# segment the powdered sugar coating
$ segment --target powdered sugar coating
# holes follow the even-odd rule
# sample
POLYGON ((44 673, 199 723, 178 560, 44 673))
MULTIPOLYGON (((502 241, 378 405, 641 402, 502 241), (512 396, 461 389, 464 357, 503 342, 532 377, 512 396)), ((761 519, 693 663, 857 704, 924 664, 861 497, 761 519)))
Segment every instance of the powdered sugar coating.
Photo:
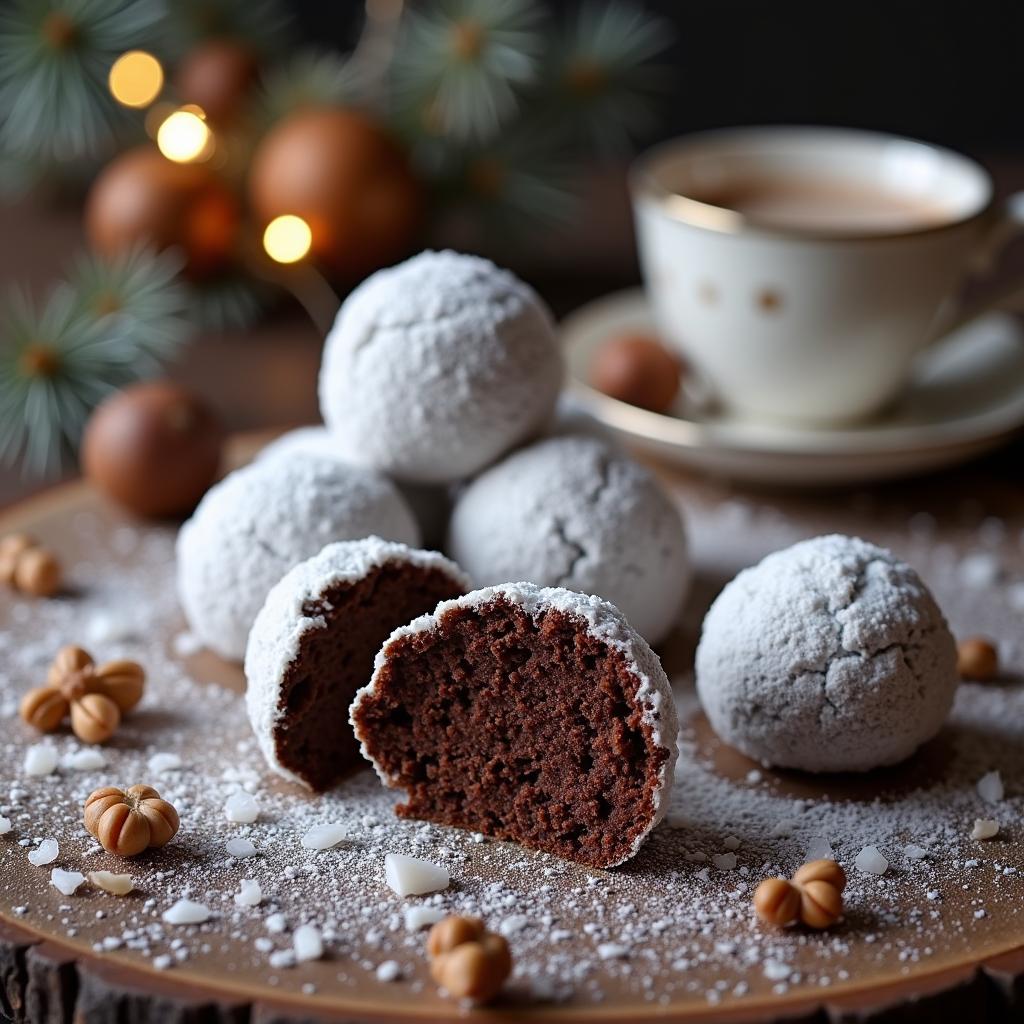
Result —
POLYGON ((322 616, 308 616, 304 610, 308 602, 321 600, 326 592, 341 584, 358 582, 387 564, 403 564, 447 573, 461 589, 470 589, 469 580, 453 562, 438 553, 424 551, 372 536, 359 540, 330 544, 315 556, 295 566, 271 589, 250 633, 245 659, 247 713, 261 751, 269 766, 279 775, 309 788, 307 782, 281 764, 276 751, 275 732, 281 721, 280 695, 288 668, 298 655, 303 637, 310 630, 323 628, 325 621, 322 616))
POLYGON ((299 561, 314 555, 330 542, 377 534, 409 544, 419 543, 419 531, 410 510, 392 483, 379 474, 338 461, 301 452, 262 459, 234 472, 210 490, 180 532, 177 544, 177 590, 191 629, 205 645, 227 659, 242 660, 249 631, 270 588, 299 561))
POLYGON ((815 771, 862 771, 902 761, 938 732, 951 709, 957 686, 955 643, 939 607, 914 570, 886 550, 856 538, 832 535, 808 540, 770 555, 757 565, 740 573, 722 592, 705 617, 696 663, 697 687, 701 702, 715 730, 725 741, 766 764, 815 771))
MULTIPOLYGON (((451 503, 447 487, 440 485, 418 484, 398 481, 395 485, 407 503, 420 528, 422 542, 429 547, 441 546, 444 540, 451 503)), ((296 428, 281 435, 269 443, 257 454, 257 458, 286 456, 296 453, 309 453, 337 459, 341 459, 339 442, 326 427, 321 425, 296 428)))
POLYGON ((653 793, 651 817, 620 864, 634 856, 650 832, 664 817, 672 789, 677 754, 678 718, 671 687, 660 660, 640 634, 632 627, 618 608, 601 598, 577 593, 561 588, 539 587, 530 583, 522 582, 484 588, 439 604, 434 612, 420 617, 394 631, 378 653, 371 682, 357 693, 349 714, 364 757, 370 761, 383 783, 390 788, 400 788, 398 782, 372 757, 355 721, 355 714, 361 702, 375 696, 391 647, 402 638, 436 630, 446 614, 457 609, 482 609, 498 600, 520 607, 535 621, 550 611, 560 612, 584 623, 592 636, 623 655, 628 668, 638 681, 634 700, 642 712, 642 720, 650 729, 651 743, 667 752, 653 793))
POLYGON ((510 455, 469 484, 457 500, 449 526, 448 550, 480 587, 521 579, 598 595, 615 604, 649 643, 659 643, 678 620, 691 575, 681 514, 645 468, 596 437, 569 435, 545 439, 510 455))
POLYGON ((397 266, 375 273, 346 299, 326 340, 319 385, 321 411, 326 424, 338 438, 339 454, 354 462, 375 467, 405 481, 442 483, 467 478, 539 429, 552 412, 563 378, 563 364, 550 313, 532 289, 510 273, 481 258, 450 252, 425 252, 397 266))

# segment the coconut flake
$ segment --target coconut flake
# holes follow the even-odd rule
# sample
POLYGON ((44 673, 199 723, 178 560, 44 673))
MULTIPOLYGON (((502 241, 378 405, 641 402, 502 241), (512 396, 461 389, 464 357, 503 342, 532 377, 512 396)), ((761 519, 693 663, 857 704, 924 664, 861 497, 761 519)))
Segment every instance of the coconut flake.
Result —
POLYGON ((184 898, 178 901, 162 914, 162 919, 167 923, 176 925, 199 924, 206 922, 211 917, 211 911, 206 906, 184 898))
POLYGON ((344 826, 337 824, 324 824, 315 826, 308 831, 301 839, 302 847, 313 850, 322 850, 332 848, 348 837, 348 833, 344 826))
POLYGON ((999 831, 999 825, 997 821, 989 819, 975 819, 970 838, 974 840, 986 840, 995 837, 999 831))
POLYGON ((887 871, 889 864, 887 860, 875 845, 867 845, 858 854, 855 861, 857 869, 865 873, 876 875, 882 875, 887 871))
POLYGON ((242 838, 232 838, 227 841, 225 845, 226 850, 229 855, 238 859, 245 859, 250 858, 256 855, 257 851, 255 846, 250 840, 242 838))
POLYGON ((450 875, 445 869, 426 861, 404 855, 388 853, 385 858, 385 877, 388 885, 398 896, 419 895, 435 892, 447 888, 450 882, 450 875))
POLYGON ((119 874, 107 871, 97 871, 88 873, 88 881, 97 887, 109 893, 120 896, 126 895, 134 889, 135 885, 133 877, 129 874, 119 874))
POLYGON ((738 837, 730 835, 724 839, 723 844, 726 849, 730 851, 735 851, 740 847, 741 843, 738 837))
POLYGON ((36 848, 29 852, 27 856, 30 863, 36 866, 43 866, 52 863, 59 855, 59 846, 57 841, 53 839, 44 839, 36 848))
POLYGON ((717 869, 724 871, 734 870, 737 865, 737 858, 736 853, 715 854, 712 858, 712 862, 717 869))
POLYGON ((59 765, 59 756, 57 750, 52 744, 44 742, 29 747, 26 752, 24 762, 24 770, 26 774, 33 776, 43 776, 51 774, 59 765))
POLYGON ((249 824, 256 821, 261 810, 254 796, 240 789, 229 796, 224 808, 227 819, 232 822, 249 824))
POLYGON ((415 932, 439 922, 445 917, 445 913, 438 908, 419 905, 406 908, 404 915, 404 920, 406 931, 415 932))
POLYGON ((324 950, 320 931, 314 926, 310 924, 304 924, 296 929, 293 936, 293 948, 296 961, 301 962, 316 960, 322 957, 324 950))
POLYGON ((976 784, 978 794, 988 803, 992 804, 999 803, 1004 798, 1004 788, 999 771, 991 771, 982 777, 976 784))
POLYGON ((236 905, 243 907, 253 907, 257 906, 262 902, 263 896, 262 890, 258 881, 251 879, 244 879, 240 881, 240 891, 234 895, 234 901, 236 905))
POLYGON ((265 926, 270 933, 277 934, 284 932, 287 927, 287 921, 283 914, 279 913, 275 913, 268 916, 265 920, 265 926))
POLYGON ((1 815, 0 816, 0 836, 10 832, 12 828, 12 824, 10 819, 1 815))
POLYGON ((85 875, 79 872, 62 870, 58 867, 51 870, 50 883, 65 896, 71 896, 86 880, 85 875))
POLYGON ((775 981, 783 981, 789 978, 792 972, 791 966, 785 963, 771 959, 766 959, 763 965, 763 974, 768 980, 775 981))
POLYGON ((822 836, 814 836, 810 840, 804 856, 805 863, 821 859, 834 859, 834 851, 828 839, 822 836))
POLYGON ((395 960, 389 960, 381 963, 376 969, 375 974, 378 981, 385 982, 392 982, 398 980, 401 975, 401 967, 395 960))
POLYGON ((597 949, 598 957, 603 960, 624 959, 628 958, 630 952, 630 948, 620 943, 610 942, 598 944, 597 949))
POLYGON ((149 758, 147 764, 150 773, 160 776, 172 771, 179 770, 182 766, 182 760, 177 754, 166 752, 158 752, 149 758))
POLYGON ((106 760, 101 751, 95 748, 84 748, 69 753, 63 756, 60 761, 60 766, 65 769, 76 771, 84 771, 99 770, 106 766, 106 760))
POLYGON ((915 844, 907 844, 904 848, 903 852, 907 859, 916 861, 925 859, 928 854, 927 850, 915 844))

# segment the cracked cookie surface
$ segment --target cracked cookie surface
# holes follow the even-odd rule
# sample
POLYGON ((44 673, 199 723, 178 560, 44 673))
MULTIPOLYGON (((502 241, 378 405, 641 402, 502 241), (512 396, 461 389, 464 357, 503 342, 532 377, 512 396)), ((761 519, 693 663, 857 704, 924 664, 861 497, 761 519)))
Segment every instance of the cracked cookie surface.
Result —
POLYGON ((602 441, 591 437, 568 435, 542 440, 515 453, 477 477, 457 499, 449 528, 448 550, 479 587, 520 580, 597 595, 615 604, 648 643, 658 643, 676 623, 691 573, 681 515, 646 469, 602 441))
POLYGON ((832 535, 805 541, 771 555, 740 574, 723 590, 706 616, 696 662, 697 686, 703 707, 719 737, 751 757, 770 765, 820 772, 862 771, 902 761, 939 731, 951 707, 957 685, 955 643, 939 607, 914 570, 887 551, 857 538, 832 535))
POLYGON ((363 538, 372 534, 413 546, 419 542, 419 531, 412 514, 396 488, 385 476, 332 459, 299 451, 268 457, 233 472, 211 489, 179 533, 177 545, 177 582, 180 599, 193 633, 206 646, 227 659, 242 660, 249 631, 270 589, 296 564, 319 553, 330 542, 363 538))

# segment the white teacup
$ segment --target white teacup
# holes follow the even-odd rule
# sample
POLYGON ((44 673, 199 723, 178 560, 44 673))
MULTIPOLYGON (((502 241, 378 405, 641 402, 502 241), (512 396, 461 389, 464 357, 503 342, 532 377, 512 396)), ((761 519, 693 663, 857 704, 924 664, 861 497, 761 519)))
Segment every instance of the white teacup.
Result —
POLYGON ((678 348, 732 413, 808 425, 836 425, 869 416, 890 403, 904 386, 916 354, 954 324, 954 302, 967 278, 986 264, 1018 219, 1019 202, 996 208, 991 178, 979 164, 950 150, 897 137, 848 129, 765 127, 700 133, 661 145, 638 159, 631 180, 641 262, 658 324, 666 339, 678 348))

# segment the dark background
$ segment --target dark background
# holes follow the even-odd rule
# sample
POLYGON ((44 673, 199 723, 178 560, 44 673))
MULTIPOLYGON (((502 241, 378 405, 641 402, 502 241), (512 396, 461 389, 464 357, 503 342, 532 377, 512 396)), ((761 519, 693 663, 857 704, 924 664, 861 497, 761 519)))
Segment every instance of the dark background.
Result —
MULTIPOLYGON (((749 123, 824 123, 882 129, 974 151, 1013 152, 1024 150, 1024 0, 890 0, 776 0, 646 0, 645 7, 662 14, 675 25, 675 42, 665 58, 675 71, 674 93, 665 104, 662 132, 665 136, 702 128, 749 123)), ((291 0, 299 34, 312 41, 334 41, 343 49, 351 45, 362 18, 363 0, 291 0)), ((573 0, 547 0, 546 6, 558 16, 574 9, 573 0)))

